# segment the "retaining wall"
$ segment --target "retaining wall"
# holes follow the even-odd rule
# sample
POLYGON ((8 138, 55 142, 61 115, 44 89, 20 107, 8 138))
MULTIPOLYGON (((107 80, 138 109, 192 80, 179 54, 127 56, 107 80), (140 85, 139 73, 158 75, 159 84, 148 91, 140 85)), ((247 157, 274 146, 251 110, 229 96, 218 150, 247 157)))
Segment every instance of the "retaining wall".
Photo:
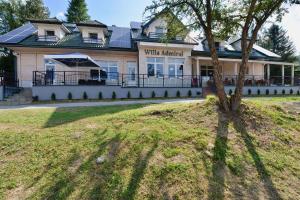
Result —
POLYGON ((4 99, 4 87, 2 86, 0 86, 0 101, 3 101, 4 99))
POLYGON ((127 98, 128 92, 130 92, 131 98, 139 98, 141 91, 143 98, 151 98, 153 90, 155 93, 155 97, 164 97, 165 91, 168 91, 168 97, 172 98, 177 96, 177 91, 181 91, 180 92, 181 97, 187 97, 190 90, 192 93, 192 97, 202 97, 202 88, 123 88, 119 86, 34 86, 32 89, 33 97, 38 97, 38 100, 43 101, 47 100, 51 100, 51 96, 54 92, 57 100, 64 100, 68 99, 69 91, 72 95, 72 99, 83 99, 84 92, 86 92, 89 99, 99 99, 99 94, 101 91, 103 99, 112 99, 112 93, 115 92, 117 99, 127 98))
MULTIPOLYGON (((249 87, 245 86, 243 89, 243 95, 247 96, 248 94, 249 96, 249 90, 251 90, 251 95, 258 95, 258 90, 260 91, 260 95, 267 95, 267 90, 269 91, 269 95, 276 95, 275 92, 276 91, 277 91, 277 95, 281 95, 283 94, 282 91, 284 90, 286 95, 290 94, 291 88, 293 92, 293 94, 297 94, 298 91, 300 91, 300 87, 298 86, 265 86, 253 87, 249 87)), ((226 85, 225 90, 227 94, 229 94, 231 89, 232 93, 234 92, 235 88, 234 86, 227 86, 226 85)))

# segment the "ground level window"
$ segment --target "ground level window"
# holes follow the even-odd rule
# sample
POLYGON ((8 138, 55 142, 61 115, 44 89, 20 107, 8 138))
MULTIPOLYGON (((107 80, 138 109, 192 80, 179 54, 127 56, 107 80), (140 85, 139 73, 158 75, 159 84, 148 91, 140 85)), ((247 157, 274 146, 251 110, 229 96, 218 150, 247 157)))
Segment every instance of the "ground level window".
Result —
POLYGON ((45 77, 47 81, 49 81, 53 82, 53 81, 55 78, 55 62, 49 59, 45 59, 45 65, 46 77, 45 77))
POLYGON ((207 76, 212 77, 213 75, 213 67, 211 66, 201 66, 201 76, 207 76))
POLYGON ((164 60, 164 58, 147 58, 147 71, 148 77, 156 76, 157 77, 163 77, 164 60))
POLYGON ((168 73, 170 78, 181 77, 183 76, 184 60, 185 59, 173 58, 169 58, 168 61, 169 68, 168 73))
POLYGON ((111 80, 117 80, 119 76, 119 69, 118 62, 114 61, 97 61, 103 70, 104 71, 105 71, 107 75, 107 77, 103 77, 108 79, 111 80))

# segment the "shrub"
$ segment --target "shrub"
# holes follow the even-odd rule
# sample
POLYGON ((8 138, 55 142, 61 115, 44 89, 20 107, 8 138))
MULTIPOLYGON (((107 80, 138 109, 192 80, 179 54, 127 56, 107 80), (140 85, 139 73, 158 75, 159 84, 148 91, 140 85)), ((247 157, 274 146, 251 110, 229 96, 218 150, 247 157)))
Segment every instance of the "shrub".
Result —
POLYGON ((144 98, 143 97, 142 91, 140 91, 139 96, 140 99, 144 98))
POLYGON ((179 98, 181 95, 179 89, 176 93, 176 97, 179 98))
POLYGON ((230 88, 229 93, 230 97, 231 96, 233 92, 230 88))
POLYGON ((88 99, 88 96, 86 92, 84 92, 83 95, 83 99, 86 100, 88 99))
POLYGON ((155 91, 152 91, 151 97, 154 98, 156 97, 155 91))
POLYGON ((278 93, 276 89, 274 91, 274 95, 278 95, 276 94, 278 93))
POLYGON ((112 94, 112 99, 116 99, 117 96, 115 91, 113 91, 112 94))
POLYGON ((167 98, 168 98, 168 91, 166 90, 164 94, 164 97, 167 98))
POLYGON ((260 95, 261 92, 259 88, 257 91, 257 95, 260 95))
POLYGON ((130 91, 128 91, 127 96, 128 100, 129 99, 131 98, 131 94, 130 91))
POLYGON ((34 102, 37 101, 39 101, 39 96, 33 96, 32 99, 34 102))
POLYGON ((188 97, 192 97, 192 91, 190 89, 188 92, 188 97))
POLYGON ((252 90, 250 89, 248 89, 248 95, 251 95, 252 94, 252 90))
POLYGON ((282 95, 285 95, 285 89, 282 90, 282 95))
POLYGON ((73 99, 72 94, 70 91, 68 94, 68 100, 72 100, 73 99))
POLYGON ((293 89, 290 89, 290 94, 291 96, 294 92, 293 89))
POLYGON ((269 89, 266 89, 266 95, 269 95, 269 89))
POLYGON ((102 92, 99 92, 98 99, 101 99, 99 100, 103 99, 103 97, 102 92))
POLYGON ((51 100, 54 101, 56 100, 56 95, 57 94, 53 93, 51 95, 51 100))
POLYGON ((300 91, 298 89, 297 94, 298 95, 300 95, 300 91))

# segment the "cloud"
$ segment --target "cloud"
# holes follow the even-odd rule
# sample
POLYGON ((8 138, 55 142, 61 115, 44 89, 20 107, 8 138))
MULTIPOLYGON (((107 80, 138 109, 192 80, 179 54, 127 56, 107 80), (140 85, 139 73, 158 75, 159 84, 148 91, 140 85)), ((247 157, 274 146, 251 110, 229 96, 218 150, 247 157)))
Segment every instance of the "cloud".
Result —
POLYGON ((57 12, 56 18, 57 18, 61 20, 65 20, 65 16, 64 12, 59 12, 58 14, 57 12))

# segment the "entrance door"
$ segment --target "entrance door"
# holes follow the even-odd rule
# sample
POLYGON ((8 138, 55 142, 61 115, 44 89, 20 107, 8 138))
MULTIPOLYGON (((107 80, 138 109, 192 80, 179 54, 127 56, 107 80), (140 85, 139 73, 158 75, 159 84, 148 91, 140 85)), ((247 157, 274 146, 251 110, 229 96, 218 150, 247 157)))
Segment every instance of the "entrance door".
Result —
POLYGON ((213 67, 211 66, 201 66, 201 70, 202 84, 203 87, 207 87, 209 84, 209 83, 213 81, 213 73, 214 75, 213 67))
POLYGON ((46 78, 45 76, 46 83, 52 85, 54 83, 55 79, 55 64, 51 62, 47 61, 49 62, 46 62, 45 69, 46 67, 46 76, 45 74, 46 78))
POLYGON ((137 86, 137 77, 138 79, 136 71, 137 70, 137 66, 136 62, 128 62, 127 65, 127 73, 126 77, 127 85, 130 86, 134 87, 137 86))

